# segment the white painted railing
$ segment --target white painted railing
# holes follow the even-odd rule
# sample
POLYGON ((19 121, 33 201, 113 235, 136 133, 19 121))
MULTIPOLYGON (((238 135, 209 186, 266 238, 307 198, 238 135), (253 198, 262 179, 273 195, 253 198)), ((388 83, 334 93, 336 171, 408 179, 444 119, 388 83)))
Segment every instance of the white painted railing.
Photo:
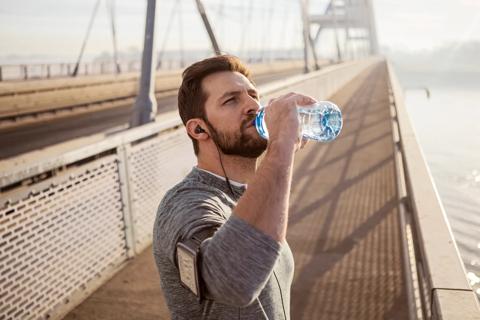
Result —
POLYGON ((400 200, 400 210, 404 248, 406 279, 410 300, 410 319, 430 319, 467 320, 480 319, 480 309, 474 293, 470 287, 467 280, 464 267, 452 235, 451 229, 440 201, 427 165, 416 137, 404 104, 403 91, 390 64, 388 68, 390 77, 392 112, 394 119, 396 151, 396 162, 400 200))

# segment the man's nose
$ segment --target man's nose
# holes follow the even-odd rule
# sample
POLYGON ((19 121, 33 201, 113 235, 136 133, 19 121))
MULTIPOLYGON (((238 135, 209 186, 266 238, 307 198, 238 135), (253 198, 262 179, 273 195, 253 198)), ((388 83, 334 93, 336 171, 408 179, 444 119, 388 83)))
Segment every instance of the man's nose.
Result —
POLYGON ((260 108, 260 102, 255 99, 250 97, 247 104, 245 112, 247 114, 256 114, 260 108))

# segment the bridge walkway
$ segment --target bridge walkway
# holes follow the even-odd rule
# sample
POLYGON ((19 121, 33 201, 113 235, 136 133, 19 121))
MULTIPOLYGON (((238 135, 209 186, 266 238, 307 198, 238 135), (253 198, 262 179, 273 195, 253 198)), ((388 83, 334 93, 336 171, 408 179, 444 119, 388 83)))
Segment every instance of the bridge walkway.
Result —
MULTIPOLYGON (((388 77, 385 64, 381 64, 357 77, 330 99, 342 106, 344 117, 344 129, 339 138, 331 144, 310 143, 297 154, 292 185, 290 219, 287 239, 293 251, 296 266, 292 290, 291 319, 357 319, 407 319, 407 298, 404 284, 397 204, 397 194, 388 77)), ((159 285, 159 280, 150 248, 130 262, 127 266, 68 315, 65 319, 170 319, 159 285)))

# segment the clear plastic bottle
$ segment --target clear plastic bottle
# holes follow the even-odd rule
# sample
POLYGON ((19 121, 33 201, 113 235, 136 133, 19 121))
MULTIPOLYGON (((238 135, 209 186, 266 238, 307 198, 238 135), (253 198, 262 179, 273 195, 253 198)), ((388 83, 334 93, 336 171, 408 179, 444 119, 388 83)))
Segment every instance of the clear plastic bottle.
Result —
MULTIPOLYGON (((343 123, 341 111, 334 103, 327 101, 318 101, 318 102, 310 106, 297 107, 302 137, 309 140, 324 142, 332 141, 338 136, 342 128, 343 123)), ((264 118, 265 116, 265 108, 262 108, 255 118, 254 123, 258 133, 263 139, 268 139, 268 133, 264 118)))

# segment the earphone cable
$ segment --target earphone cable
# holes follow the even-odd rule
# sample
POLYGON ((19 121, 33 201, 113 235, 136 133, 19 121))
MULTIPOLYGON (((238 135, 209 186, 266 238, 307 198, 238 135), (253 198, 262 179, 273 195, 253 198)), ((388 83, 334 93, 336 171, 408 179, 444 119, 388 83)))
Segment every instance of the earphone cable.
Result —
POLYGON ((282 291, 277 275, 276 274, 274 269, 273 272, 273 273, 277 282, 279 289, 282 305, 284 316, 285 320, 287 320, 285 308, 284 303, 282 291))
POLYGON ((226 180, 227 186, 229 189, 232 195, 232 197, 236 197, 235 196, 233 189, 231 185, 228 177, 226 173, 226 171, 224 167, 221 155, 218 145, 214 142, 218 153, 221 166, 226 180))

